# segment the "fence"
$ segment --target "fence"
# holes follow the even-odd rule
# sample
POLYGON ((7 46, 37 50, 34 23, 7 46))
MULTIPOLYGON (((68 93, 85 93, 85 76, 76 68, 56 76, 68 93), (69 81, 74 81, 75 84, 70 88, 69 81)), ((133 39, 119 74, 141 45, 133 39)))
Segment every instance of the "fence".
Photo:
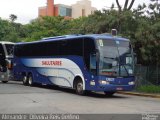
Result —
POLYGON ((160 66, 148 66, 136 65, 135 69, 136 81, 136 87, 144 85, 160 85, 160 66))

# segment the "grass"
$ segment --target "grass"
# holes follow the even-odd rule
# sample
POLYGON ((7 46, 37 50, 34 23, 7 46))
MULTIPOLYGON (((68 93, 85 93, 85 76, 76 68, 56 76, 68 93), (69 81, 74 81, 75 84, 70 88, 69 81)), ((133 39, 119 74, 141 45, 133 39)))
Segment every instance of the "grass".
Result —
POLYGON ((141 86, 136 89, 138 92, 152 93, 160 93, 160 86, 150 85, 144 85, 146 86, 141 86))

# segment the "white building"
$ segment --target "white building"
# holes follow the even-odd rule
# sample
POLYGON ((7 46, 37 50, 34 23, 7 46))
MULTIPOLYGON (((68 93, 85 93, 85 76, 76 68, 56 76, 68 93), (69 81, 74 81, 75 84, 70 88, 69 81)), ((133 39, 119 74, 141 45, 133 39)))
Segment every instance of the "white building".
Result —
POLYGON ((82 0, 80 1, 79 1, 75 4, 72 5, 72 18, 78 18, 83 16, 87 16, 91 14, 96 10, 98 10, 96 8, 91 6, 91 1, 89 0, 82 0))
POLYGON ((39 16, 63 16, 67 18, 78 18, 83 16, 87 16, 93 13, 94 13, 95 10, 98 10, 96 8, 91 6, 91 1, 89 0, 81 0, 71 6, 69 6, 61 4, 54 4, 54 0, 47 0, 47 6, 41 7, 39 7, 39 16))

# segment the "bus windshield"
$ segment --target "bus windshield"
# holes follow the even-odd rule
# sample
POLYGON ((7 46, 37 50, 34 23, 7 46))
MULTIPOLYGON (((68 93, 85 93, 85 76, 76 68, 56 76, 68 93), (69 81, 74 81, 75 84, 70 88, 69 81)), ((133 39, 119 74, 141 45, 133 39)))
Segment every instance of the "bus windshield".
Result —
POLYGON ((110 40, 101 39, 97 40, 98 47, 100 55, 99 62, 99 73, 100 75, 113 76, 117 76, 115 77, 122 76, 132 76, 133 74, 133 63, 134 63, 133 59, 131 46, 129 41, 115 40, 110 40))
POLYGON ((9 56, 13 56, 13 49, 14 45, 12 44, 5 44, 6 49, 8 57, 9 56))

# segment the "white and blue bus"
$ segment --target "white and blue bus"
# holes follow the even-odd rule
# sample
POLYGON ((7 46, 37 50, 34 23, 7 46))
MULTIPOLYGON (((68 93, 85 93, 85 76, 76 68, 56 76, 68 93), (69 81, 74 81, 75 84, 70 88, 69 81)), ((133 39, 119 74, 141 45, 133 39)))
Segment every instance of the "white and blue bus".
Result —
POLYGON ((5 41, 0 41, 0 81, 3 81, 1 82, 6 83, 10 80, 11 76, 11 61, 13 58, 13 51, 14 43, 5 41))
POLYGON ((15 44, 14 51, 13 70, 14 78, 18 80, 23 80, 23 84, 32 86, 33 84, 37 83, 50 85, 54 85, 71 88, 76 90, 77 94, 83 94, 87 91, 103 91, 107 95, 111 95, 118 91, 129 91, 134 89, 135 80, 134 73, 134 59, 133 50, 129 40, 124 38, 101 34, 94 34, 92 35, 70 35, 54 37, 45 38, 39 41, 23 43, 19 43, 15 44))

